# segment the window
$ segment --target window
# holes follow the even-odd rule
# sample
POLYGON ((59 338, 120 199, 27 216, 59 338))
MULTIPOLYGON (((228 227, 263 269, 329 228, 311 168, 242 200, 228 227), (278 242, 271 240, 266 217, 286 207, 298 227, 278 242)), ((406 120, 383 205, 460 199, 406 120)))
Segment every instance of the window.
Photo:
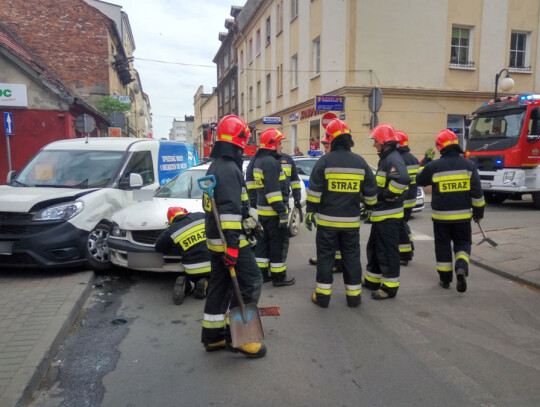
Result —
POLYGON ((261 32, 259 28, 256 33, 256 55, 259 55, 261 51, 261 32))
POLYGON ((134 153, 126 167, 124 174, 123 179, 127 179, 129 185, 129 174, 134 173, 140 174, 143 180, 143 185, 147 185, 154 182, 154 174, 153 169, 151 152, 147 151, 140 151, 134 153))
POLYGON ((298 15, 298 0, 291 0, 291 21, 297 17, 298 15))
POLYGON ((240 100, 240 115, 243 116, 244 114, 244 93, 241 93, 240 100))
POLYGON ((225 53, 223 59, 223 63, 225 71, 229 66, 229 57, 228 53, 225 53))
POLYGON ((276 36, 280 33, 282 32, 283 22, 283 14, 282 3, 279 3, 277 6, 277 19, 276 36))
POLYGON ((249 44, 248 53, 249 62, 250 64, 253 60, 253 42, 251 37, 249 40, 249 44))
POLYGON ((512 32, 511 37, 510 52, 510 56, 509 67, 514 69, 512 70, 530 71, 529 60, 529 38, 529 34, 521 32, 512 32))
POLYGON ((267 47, 270 43, 271 27, 271 20, 269 15, 266 20, 266 45, 267 47))
POLYGON ((219 107, 222 107, 223 103, 223 93, 221 92, 219 92, 219 107))
POLYGON ((239 62, 240 70, 243 70, 244 68, 244 53, 242 49, 240 52, 240 58, 239 62))
POLYGON ((316 75, 320 73, 320 37, 315 38, 312 43, 313 59, 313 71, 314 75, 316 75))
POLYGON ((282 64, 277 67, 277 96, 279 96, 283 94, 283 66, 282 64))
POLYGON ((235 89, 236 91, 235 81, 236 80, 232 79, 230 84, 231 88, 231 98, 234 98, 235 96, 235 89))
POLYGON ((473 33, 472 28, 460 27, 454 26, 452 30, 451 53, 450 66, 464 68, 474 68, 474 63, 471 59, 472 55, 473 33))
POLYGON ((266 101, 270 101, 271 99, 271 74, 267 74, 266 79, 266 101))
POLYGON ((294 147, 297 146, 297 125, 292 125, 290 130, 291 142, 290 140, 291 148, 291 154, 294 154, 294 147))
POLYGON ((225 96, 225 102, 228 102, 229 100, 229 86, 227 86, 229 85, 225 86, 224 90, 225 96))
POLYGON ((296 54, 292 56, 291 61, 291 87, 295 89, 298 85, 298 80, 297 82, 298 76, 298 58, 296 54))
POLYGON ((259 107, 261 106, 261 81, 259 81, 257 82, 257 86, 256 93, 257 91, 256 98, 256 106, 259 107))
POLYGON ((249 88, 249 101, 248 99, 249 110, 252 111, 253 109, 253 100, 254 102, 253 95, 253 88, 251 85, 249 88))

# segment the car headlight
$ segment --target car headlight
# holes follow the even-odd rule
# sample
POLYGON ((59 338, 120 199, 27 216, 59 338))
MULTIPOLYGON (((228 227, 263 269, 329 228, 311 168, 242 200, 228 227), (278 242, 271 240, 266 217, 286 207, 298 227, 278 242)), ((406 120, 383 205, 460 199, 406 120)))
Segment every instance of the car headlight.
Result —
POLYGON ((509 183, 513 181, 515 176, 515 171, 507 171, 509 172, 505 172, 503 178, 503 182, 504 184, 509 183))
POLYGON ((113 224, 111 232, 112 236, 117 237, 126 237, 126 230, 121 229, 117 223, 113 222, 113 224))
POLYGON ((34 220, 68 220, 72 218, 78 214, 82 211, 84 206, 82 202, 77 201, 53 206, 44 209, 39 212, 34 216, 34 220))

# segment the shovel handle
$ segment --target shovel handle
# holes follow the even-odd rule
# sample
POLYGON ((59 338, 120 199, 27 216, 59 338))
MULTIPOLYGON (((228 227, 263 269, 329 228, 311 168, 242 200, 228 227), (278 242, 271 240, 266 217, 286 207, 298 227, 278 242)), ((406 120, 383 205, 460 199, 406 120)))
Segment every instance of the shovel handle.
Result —
POLYGON ((200 189, 207 193, 207 195, 211 198, 213 197, 214 193, 214 189, 217 183, 215 176, 212 174, 213 175, 208 175, 197 179, 198 184, 200 189))
POLYGON ((477 222, 477 224, 480 229, 481 233, 482 233, 484 238, 487 238, 487 236, 483 228, 480 223, 481 222, 477 222))

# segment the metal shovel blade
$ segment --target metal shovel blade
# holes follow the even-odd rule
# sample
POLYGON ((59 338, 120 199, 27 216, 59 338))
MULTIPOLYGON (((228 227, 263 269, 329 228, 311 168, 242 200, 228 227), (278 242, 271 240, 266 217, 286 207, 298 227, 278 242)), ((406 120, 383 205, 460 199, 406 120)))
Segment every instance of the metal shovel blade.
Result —
POLYGON ((477 222, 478 225, 483 236, 483 238, 477 245, 477 246, 485 242, 486 242, 492 246, 492 247, 496 247, 498 244, 487 236, 483 228, 480 223, 481 222, 477 222))
POLYGON ((232 341, 232 346, 236 348, 243 345, 254 342, 261 342, 264 338, 264 333, 258 309, 255 304, 248 304, 245 306, 246 316, 246 321, 244 321, 240 307, 236 307, 229 310, 229 319, 232 341))

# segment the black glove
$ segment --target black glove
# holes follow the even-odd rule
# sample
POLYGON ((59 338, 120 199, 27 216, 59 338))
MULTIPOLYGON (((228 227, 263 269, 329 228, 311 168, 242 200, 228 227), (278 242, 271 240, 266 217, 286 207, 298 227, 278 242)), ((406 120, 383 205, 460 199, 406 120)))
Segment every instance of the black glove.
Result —
POLYGON ((298 210, 299 211, 300 223, 303 223, 303 215, 301 202, 297 200, 297 201, 294 202, 294 205, 298 210))
POLYGON ((285 229, 288 227, 289 217, 287 212, 283 212, 279 214, 279 228, 281 229, 285 229))

